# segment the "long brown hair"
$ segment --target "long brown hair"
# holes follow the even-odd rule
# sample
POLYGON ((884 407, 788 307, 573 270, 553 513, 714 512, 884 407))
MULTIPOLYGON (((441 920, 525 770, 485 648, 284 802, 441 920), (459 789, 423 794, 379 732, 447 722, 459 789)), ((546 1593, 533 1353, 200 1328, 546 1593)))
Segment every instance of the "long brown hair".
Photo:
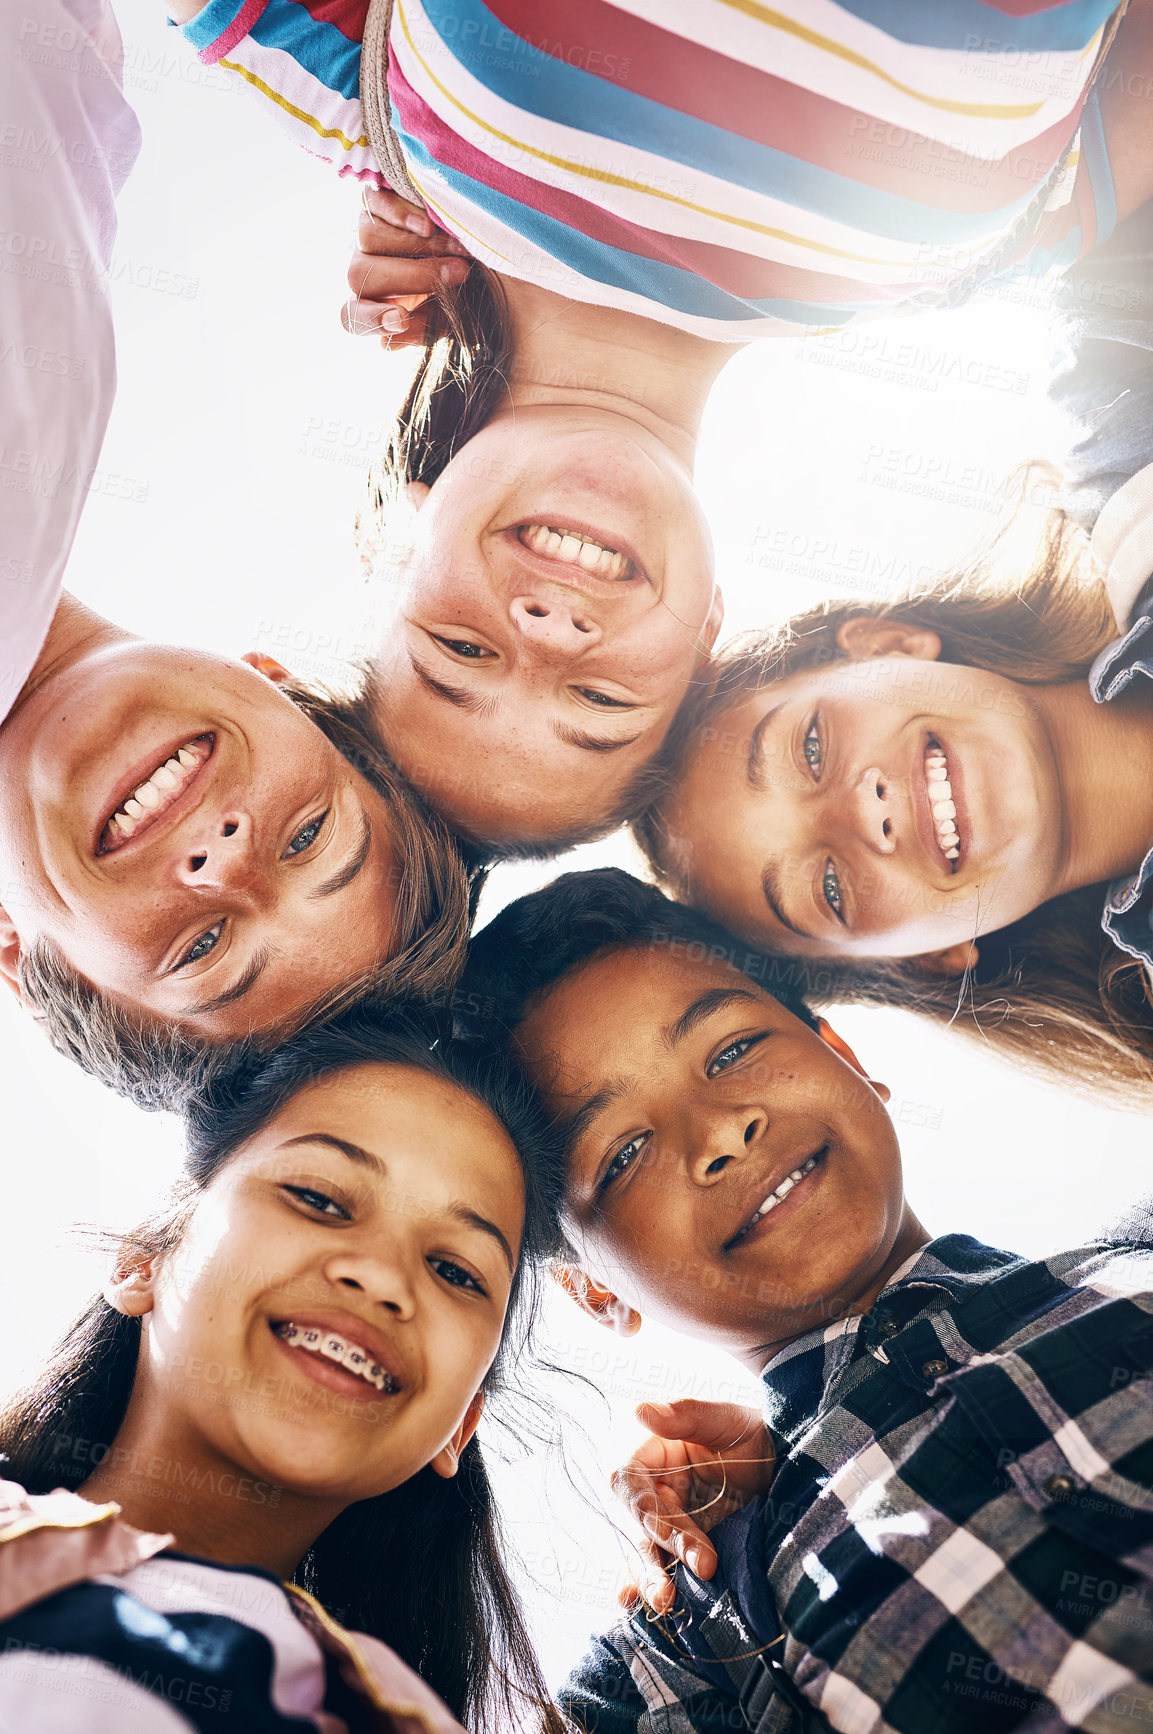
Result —
POLYGON ((357 540, 368 563, 406 484, 417 481, 432 486, 451 460, 490 420, 508 391, 507 372, 512 360, 512 330, 500 277, 475 261, 467 278, 459 286, 441 286, 427 314, 429 340, 420 354, 416 372, 390 432, 385 450, 372 466, 357 522, 357 540))
MULTIPOLYGON (((1011 570, 1013 531, 1022 521, 1013 516, 980 554, 927 586, 884 600, 828 601, 779 627, 737 639, 716 659, 710 679, 691 690, 673 725, 672 770, 658 796, 634 822, 634 833, 660 882, 680 898, 692 900, 691 871, 676 859, 664 820, 664 803, 701 734, 741 699, 795 672, 845 659, 836 637, 844 622, 863 615, 915 624, 939 633, 942 662, 979 667, 1027 686, 1083 680, 1097 654, 1118 634, 1105 590, 1092 567, 1085 537, 1057 508, 1046 512, 1025 573, 1011 570)), ((916 958, 848 961, 833 957, 811 960, 806 992, 821 1005, 859 1003, 896 1006, 922 1013, 1069 1086, 1105 1092, 1145 1106, 1153 1083, 1153 1001, 1142 965, 1120 952, 1099 926, 1105 886, 1091 886, 1054 898, 1016 922, 980 937, 977 960, 961 977, 931 976, 916 958)))
MULTIPOLYGON (((561 1734, 560 1720, 549 1699, 512 1576, 482 1447, 475 1436, 463 1450, 457 1475, 444 1481, 427 1466, 398 1488, 349 1505, 312 1544, 293 1577, 337 1618, 389 1645, 440 1694, 456 1717, 479 1734, 498 1727, 527 1734, 561 1734)), ((404 1066, 445 1081, 479 1102, 504 1128, 517 1153, 525 1188, 525 1228, 499 1351, 483 1382, 489 1403, 505 1401, 506 1425, 515 1433, 545 1261, 558 1250, 564 1156, 533 1095, 513 1065, 499 1053, 453 1041, 445 1020, 420 1007, 381 1007, 356 1009, 339 1022, 307 1032, 241 1078, 217 1084, 189 1107, 187 1168, 165 1202, 117 1247, 118 1257, 165 1257, 179 1247, 200 1198, 231 1158, 305 1085, 361 1065, 404 1066)), ((87 1307, 29 1385, 0 1405, 0 1439, 7 1473, 34 1494, 87 1478, 112 1450, 128 1409, 139 1357, 142 1324, 96 1297, 87 1307), (68 1449, 80 1439, 86 1448, 80 1458, 68 1449)))

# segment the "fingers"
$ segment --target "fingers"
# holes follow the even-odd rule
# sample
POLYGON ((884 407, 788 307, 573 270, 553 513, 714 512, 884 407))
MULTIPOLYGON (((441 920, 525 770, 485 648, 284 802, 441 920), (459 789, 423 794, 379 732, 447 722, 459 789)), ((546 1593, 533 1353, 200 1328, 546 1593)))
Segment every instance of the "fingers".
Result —
POLYGON ((350 295, 342 312, 342 324, 351 334, 378 336, 390 349, 425 343, 428 314, 416 311, 442 287, 460 285, 467 276, 472 264, 463 246, 435 228, 427 214, 393 192, 364 191, 364 207, 358 227, 358 243, 347 272, 350 295))
POLYGON ((398 254, 416 256, 431 254, 469 256, 467 248, 455 238, 437 227, 427 213, 390 192, 382 193, 366 189, 363 196, 363 206, 358 226, 358 246, 367 253, 389 256, 398 254))
POLYGON ((670 1613, 675 1603, 675 1589, 669 1577, 650 1578, 636 1573, 618 1591, 617 1598, 619 1606, 630 1611, 637 1607, 643 1601, 658 1615, 670 1613))
POLYGON ((424 343, 426 332, 426 312, 418 312, 442 284, 458 284, 468 275, 469 263, 464 260, 371 259, 360 253, 354 255, 348 271, 349 295, 342 310, 342 324, 353 335, 375 335, 392 340, 390 348, 424 343))
POLYGON ((399 296, 428 296, 444 285, 458 285, 467 277, 470 267, 468 261, 460 259, 415 258, 374 256, 357 251, 352 255, 347 272, 347 281, 352 294, 378 303, 399 296))
POLYGON ((673 1525, 669 1528, 665 1546, 646 1538, 637 1543, 635 1567, 618 1593, 618 1602, 625 1608, 633 1608, 642 1600, 657 1614, 669 1613, 675 1603, 676 1591, 673 1573, 676 1558, 680 1558, 699 1578, 712 1579, 717 1567, 717 1555, 706 1537, 699 1535, 691 1541, 673 1525))
POLYGON ((671 1557, 682 1561, 698 1576, 711 1577, 716 1567, 716 1552, 705 1532, 687 1509, 694 1505, 697 1491, 689 1471, 677 1466, 662 1469, 651 1462, 641 1464, 636 1457, 612 1476, 612 1484, 617 1496, 626 1504, 642 1531, 641 1548, 650 1563, 664 1567, 671 1557))
POLYGON ((674 1562, 651 1543, 642 1539, 634 1544, 628 1577, 618 1592, 618 1604, 631 1609, 643 1600, 658 1615, 670 1611, 675 1600, 675 1587, 672 1575, 674 1562))
POLYGON ((394 349, 424 344, 426 340, 426 305, 429 297, 399 297, 392 301, 376 302, 349 296, 341 310, 341 321, 346 331, 355 336, 378 336, 387 348, 394 349))
POLYGON ((765 1433, 763 1421, 757 1412, 736 1404, 684 1399, 666 1404, 642 1403, 636 1410, 638 1420, 652 1432, 666 1439, 689 1441, 717 1450, 729 1451, 746 1440, 758 1450, 765 1433))
POLYGON ((717 1564, 716 1550, 702 1529, 682 1510, 674 1506, 664 1511, 650 1510, 642 1520, 647 1539, 642 1545, 647 1557, 653 1563, 665 1563, 670 1555, 681 1561, 699 1578, 708 1579, 714 1575, 717 1564))

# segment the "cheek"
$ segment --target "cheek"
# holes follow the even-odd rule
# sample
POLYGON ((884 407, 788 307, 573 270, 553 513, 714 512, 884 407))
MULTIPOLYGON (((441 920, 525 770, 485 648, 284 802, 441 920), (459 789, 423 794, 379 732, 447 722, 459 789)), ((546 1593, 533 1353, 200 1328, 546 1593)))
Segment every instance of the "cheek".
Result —
MULTIPOLYGON (((434 542, 423 541, 406 570, 404 580, 404 604, 408 612, 421 621, 430 613, 437 619, 461 609, 475 610, 490 599, 487 568, 480 559, 477 539, 458 531, 454 536, 448 531, 434 542)), ((477 616, 476 625, 486 616, 477 616)))
POLYGON ((617 1213, 608 1249, 625 1269, 652 1288, 678 1278, 691 1260, 697 1239, 692 1212, 679 1192, 673 1175, 679 1166, 671 1156, 663 1160, 655 1159, 642 1187, 634 1187, 627 1205, 617 1213))
POLYGON ((436 1330, 427 1339, 426 1350, 429 1382, 425 1389, 426 1405, 422 1405, 423 1423, 431 1436, 438 1435, 429 1447, 430 1453, 439 1447, 443 1436, 455 1430, 483 1381, 500 1345, 502 1320, 494 1323, 491 1317, 468 1319, 455 1314, 438 1320, 436 1330))
POLYGON ((598 661, 598 668, 604 664, 604 651, 619 663, 622 672, 645 672, 654 681, 664 680, 663 695, 679 698, 701 659, 695 645, 695 632, 662 606, 645 613, 641 619, 607 632, 598 661))

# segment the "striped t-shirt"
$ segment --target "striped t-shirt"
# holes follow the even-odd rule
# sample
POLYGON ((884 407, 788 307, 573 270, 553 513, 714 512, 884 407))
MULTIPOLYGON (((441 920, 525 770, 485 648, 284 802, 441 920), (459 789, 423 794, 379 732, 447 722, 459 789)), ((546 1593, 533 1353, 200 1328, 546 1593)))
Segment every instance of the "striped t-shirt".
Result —
MULTIPOLYGON (((1108 234, 1115 220, 1112 187, 1096 97, 1111 68, 1092 78, 1116 8, 1114 0, 774 0, 395 0, 390 32, 388 89, 393 123, 413 181, 434 217, 489 267, 576 299, 646 315, 708 338, 738 340, 840 326, 898 308, 950 305, 1012 267, 1038 272, 1066 267, 1108 234)), ((203 61, 227 67, 272 105, 301 143, 359 181, 383 183, 363 126, 359 91, 366 0, 213 0, 185 30, 203 61)))

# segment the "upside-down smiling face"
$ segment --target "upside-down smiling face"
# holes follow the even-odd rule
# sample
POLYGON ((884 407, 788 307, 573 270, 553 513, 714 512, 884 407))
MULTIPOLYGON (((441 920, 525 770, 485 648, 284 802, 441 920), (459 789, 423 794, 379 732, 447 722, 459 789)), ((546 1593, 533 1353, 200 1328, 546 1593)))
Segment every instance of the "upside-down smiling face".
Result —
POLYGON ((644 1315, 741 1351, 796 1335, 844 1310, 885 1270, 911 1221, 904 1207, 897 1140, 879 1092, 864 1079, 838 1038, 819 1034, 724 961, 694 961, 669 946, 608 947, 555 983, 530 1010, 515 1034, 534 1080, 567 1130, 567 1225, 586 1269, 644 1315))
POLYGON ((708 529, 688 472, 659 441, 625 417, 597 409, 537 405, 498 415, 458 453, 419 505, 400 612, 377 660, 376 720, 395 760, 450 823, 483 840, 541 841, 613 811, 629 781, 657 750, 690 680, 712 649, 721 617, 708 529))
POLYGON ((795 673, 737 701, 694 748, 664 811, 670 862, 687 895, 733 931, 772 948, 808 955, 909 956, 961 945, 1019 918, 1055 893, 1066 844, 1060 783, 1052 744, 1028 688, 997 674, 905 653, 845 660, 795 673))
POLYGON ((217 1175, 199 1199, 180 1245, 157 1261, 138 1377, 142 1401, 166 1405, 169 1428, 199 1442, 189 1455, 215 1457, 279 1487, 344 1504, 387 1492, 433 1461, 460 1428, 498 1350, 520 1245, 525 1197, 517 1154, 505 1130, 485 1107, 454 1084, 405 1066, 365 1063, 306 1086, 217 1175))
POLYGON ((397 867, 388 805, 305 714, 261 674, 238 660, 121 637, 46 680, 4 724, 0 785, 0 969, 14 983, 20 954, 38 939, 51 942, 80 974, 116 1001, 217 1040, 286 1024, 331 988, 393 954, 397 867))

